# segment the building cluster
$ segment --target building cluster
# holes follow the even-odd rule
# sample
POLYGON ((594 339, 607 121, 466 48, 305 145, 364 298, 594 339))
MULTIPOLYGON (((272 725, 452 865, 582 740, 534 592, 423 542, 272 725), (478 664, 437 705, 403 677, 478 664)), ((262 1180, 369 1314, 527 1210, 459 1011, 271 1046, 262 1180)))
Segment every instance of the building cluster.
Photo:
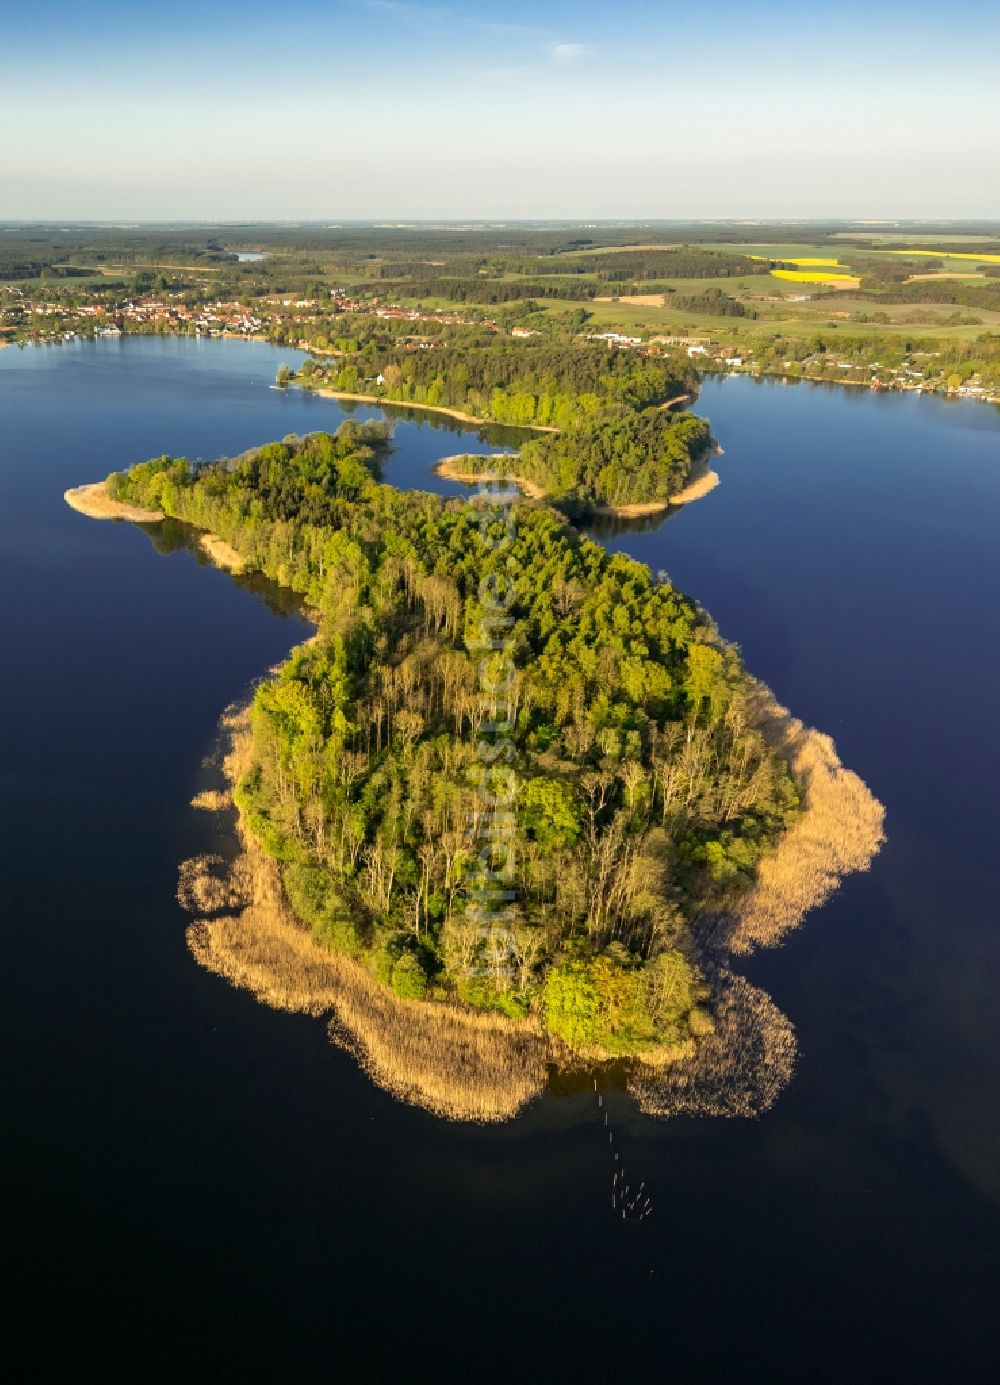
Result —
MULTIPOLYGON (((382 304, 363 298, 351 297, 346 289, 333 289, 330 296, 335 308, 340 311, 370 315, 385 320, 436 322, 449 325, 472 325, 496 332, 502 330, 492 318, 484 318, 478 309, 471 315, 452 310, 430 310, 412 307, 405 307, 397 303, 382 304)), ((521 335, 532 334, 521 331, 521 335)))
POLYGON ((29 297, 23 290, 11 290, 0 308, 0 326, 15 328, 30 325, 32 338, 73 340, 76 336, 117 335, 131 330, 192 332, 199 335, 258 335, 265 331, 269 321, 259 310, 237 301, 218 301, 196 305, 185 304, 180 294, 158 297, 132 297, 109 304, 99 302, 76 305, 29 297))

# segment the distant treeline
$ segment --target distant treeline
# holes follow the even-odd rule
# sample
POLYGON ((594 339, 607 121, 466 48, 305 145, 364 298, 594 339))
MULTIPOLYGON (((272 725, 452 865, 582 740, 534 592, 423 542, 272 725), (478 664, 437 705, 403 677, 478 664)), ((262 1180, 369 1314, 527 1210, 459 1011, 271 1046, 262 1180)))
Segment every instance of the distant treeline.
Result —
MULTIPOLYGON (((659 279, 687 279, 731 277, 765 274, 769 272, 769 262, 752 259, 746 256, 685 248, 656 251, 626 251, 604 255, 597 254, 581 257, 574 263, 587 273, 594 273, 602 282, 613 283, 659 279)), ((564 274, 569 262, 560 257, 554 262, 564 274)))
POLYGON ((718 316, 756 319, 758 315, 757 310, 715 287, 697 295, 674 295, 670 301, 672 307, 695 313, 718 316))
POLYGON ((70 228, 62 232, 42 227, 36 231, 27 229, 0 236, 0 279, 35 278, 60 266, 68 266, 64 273, 68 276, 88 265, 157 263, 182 265, 191 263, 222 264, 233 259, 215 236, 204 239, 154 229, 70 228))
POLYGON ((857 292, 846 291, 823 295, 845 300, 864 297, 869 301, 897 304, 912 303, 954 304, 987 311, 1000 311, 1000 283, 994 282, 988 282, 964 282, 950 279, 927 280, 887 285, 884 281, 863 279, 857 292))
POLYGON ((609 285, 657 283, 655 291, 667 291, 665 281, 673 279, 732 278, 769 273, 769 263, 743 256, 690 249, 667 248, 655 251, 629 251, 573 257, 556 255, 547 259, 486 261, 479 258, 465 264, 452 260, 438 264, 390 261, 376 265, 358 266, 366 280, 377 280, 383 293, 406 299, 441 298, 456 302, 489 305, 527 299, 582 299, 595 297, 609 285))
MULTIPOLYGON (((910 361, 915 370, 940 383, 961 384, 976 376, 989 387, 1000 387, 1000 334, 984 333, 973 342, 926 335, 922 332, 879 334, 877 330, 846 332, 840 327, 835 331, 811 333, 804 337, 758 335, 743 339, 742 344, 765 372, 836 380, 845 378, 839 364, 844 361, 860 372, 872 367, 867 374, 876 377, 883 371, 894 372, 910 361)), ((838 299, 848 298, 847 293, 840 293, 838 299)))
POLYGON ((487 306, 523 300, 540 299, 578 300, 595 296, 599 290, 595 282, 561 283, 553 280, 501 279, 478 277, 464 279, 446 278, 431 278, 407 280, 389 279, 380 284, 380 294, 392 298, 415 300, 437 298, 458 303, 470 303, 487 306))

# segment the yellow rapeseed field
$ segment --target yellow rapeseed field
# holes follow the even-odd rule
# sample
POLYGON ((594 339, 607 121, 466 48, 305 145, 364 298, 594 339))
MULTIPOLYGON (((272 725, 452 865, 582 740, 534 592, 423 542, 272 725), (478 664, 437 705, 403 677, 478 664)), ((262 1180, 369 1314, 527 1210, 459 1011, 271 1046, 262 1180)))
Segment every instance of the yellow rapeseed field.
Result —
POLYGON ((955 252, 944 252, 926 249, 903 250, 895 249, 889 253, 904 256, 938 258, 944 260, 958 260, 971 261, 979 263, 993 263, 1000 264, 1000 254, 987 253, 955 252))
POLYGON ((776 270, 771 271, 772 277, 800 283, 815 284, 831 284, 856 287, 860 280, 849 274, 839 274, 816 269, 776 270))

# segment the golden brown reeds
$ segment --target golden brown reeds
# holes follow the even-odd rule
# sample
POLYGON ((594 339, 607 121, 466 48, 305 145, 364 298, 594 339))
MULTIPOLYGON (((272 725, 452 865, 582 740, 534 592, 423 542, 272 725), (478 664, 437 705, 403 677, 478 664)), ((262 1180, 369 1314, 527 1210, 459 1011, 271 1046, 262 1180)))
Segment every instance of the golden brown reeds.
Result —
POLYGON ((235 573, 241 572, 245 565, 245 560, 235 548, 220 537, 214 534, 206 532, 200 535, 199 541, 202 549, 215 565, 225 570, 235 573))
POLYGON ((164 512, 151 510, 115 500, 108 494, 105 481, 72 488, 64 492, 64 500, 71 507, 91 518, 105 520, 126 520, 139 523, 152 523, 164 520, 164 512))
POLYGON ((858 776, 842 765, 831 737, 805 726, 778 703, 769 689, 759 684, 750 704, 753 721, 788 764, 802 794, 801 814, 782 837, 775 850, 760 860, 754 885, 714 920, 715 939, 735 954, 747 954, 756 946, 772 946, 801 922, 807 912, 821 905, 847 875, 868 870, 884 839, 884 808, 858 776))
POLYGON ((645 1113, 662 1117, 682 1115, 754 1117, 771 1107, 792 1076, 797 1049, 793 1026, 767 994, 744 979, 723 968, 714 980, 712 1005, 714 1032, 700 1039, 693 1056, 662 1070, 640 1061, 629 1080, 629 1089, 645 1113))

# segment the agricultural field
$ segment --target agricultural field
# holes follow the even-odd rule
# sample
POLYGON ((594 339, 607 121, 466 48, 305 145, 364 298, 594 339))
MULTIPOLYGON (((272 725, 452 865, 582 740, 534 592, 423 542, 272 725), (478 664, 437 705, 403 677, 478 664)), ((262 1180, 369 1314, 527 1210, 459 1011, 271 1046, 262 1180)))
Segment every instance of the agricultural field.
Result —
POLYGON ((799 268, 791 270, 775 268, 770 271, 772 278, 798 284, 827 285, 838 288, 860 288, 860 279, 848 273, 840 272, 844 267, 840 266, 836 271, 832 269, 811 269, 799 268))
POLYGON ((888 253, 909 258, 934 258, 946 261, 969 262, 984 264, 1000 264, 1000 254, 983 252, 961 252, 927 249, 891 249, 888 253))

